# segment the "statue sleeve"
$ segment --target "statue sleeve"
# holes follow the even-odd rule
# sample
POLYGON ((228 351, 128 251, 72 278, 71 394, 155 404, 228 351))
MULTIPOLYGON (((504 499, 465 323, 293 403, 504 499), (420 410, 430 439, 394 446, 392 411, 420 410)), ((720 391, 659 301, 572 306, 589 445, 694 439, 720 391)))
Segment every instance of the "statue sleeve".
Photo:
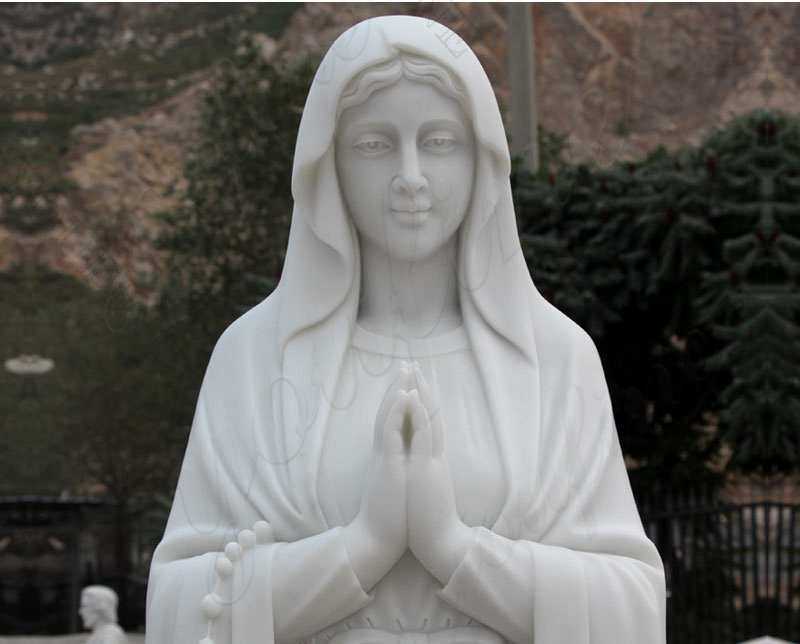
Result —
MULTIPOLYGON (((581 385, 595 394, 585 397, 580 433, 569 448, 569 460, 554 465, 563 475, 550 484, 570 488, 545 528, 528 535, 522 526, 522 538, 511 539, 479 526, 476 541, 439 595, 448 603, 495 630, 515 644, 611 644, 640 642, 665 643, 665 586, 662 562, 655 547, 645 535, 632 494, 614 424, 608 392, 597 352, 587 335, 580 359, 581 385)), ((518 517, 520 525, 536 525, 535 518, 518 517)), ((530 511, 547 514, 539 505, 530 511)))
POLYGON ((202 383, 171 509, 163 537, 153 555, 147 589, 146 644, 240 644, 273 644, 272 582, 272 560, 279 544, 267 542, 252 547, 231 567, 230 574, 220 576, 216 565, 228 543, 236 541, 240 530, 251 527, 263 518, 249 496, 242 491, 242 436, 246 431, 246 416, 241 412, 247 403, 243 355, 250 349, 246 342, 229 328, 218 341, 213 351, 202 383))
POLYGON ((277 592, 273 592, 273 603, 276 641, 295 641, 309 637, 355 613, 371 602, 374 596, 364 591, 353 569, 343 540, 341 527, 335 527, 317 535, 287 544, 282 544, 273 564, 274 585, 277 592))
POLYGON ((271 607, 271 561, 278 544, 258 545, 235 565, 233 574, 223 588, 219 585, 216 563, 228 543, 236 540, 238 529, 253 523, 255 518, 247 514, 241 515, 242 505, 231 492, 237 489, 218 456, 218 445, 210 428, 206 391, 201 389, 190 436, 165 534, 153 555, 147 593, 146 644, 230 644, 235 641, 245 644, 251 641, 272 643, 273 619, 271 607), (221 608, 209 632, 209 620, 202 608, 204 598, 215 591, 220 598, 221 608), (261 640, 246 639, 247 631, 261 632, 261 640))

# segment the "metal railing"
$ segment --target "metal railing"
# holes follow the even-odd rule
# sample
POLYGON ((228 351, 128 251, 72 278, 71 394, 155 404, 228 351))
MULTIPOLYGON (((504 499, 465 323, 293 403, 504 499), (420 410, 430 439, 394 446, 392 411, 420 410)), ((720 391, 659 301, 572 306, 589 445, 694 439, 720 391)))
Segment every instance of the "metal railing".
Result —
POLYGON ((793 641, 800 639, 800 505, 767 501, 738 504, 714 503, 706 507, 674 508, 659 512, 642 512, 645 529, 658 548, 665 565, 668 595, 668 640, 669 644, 696 641, 708 644, 728 644, 767 634, 793 641))
MULTIPOLYGON (((689 493, 677 500, 670 494, 657 494, 653 504, 640 499, 640 510, 646 531, 658 548, 665 565, 668 594, 668 643, 702 642, 706 644, 731 644, 767 634, 791 641, 800 641, 800 504, 770 501, 731 504, 720 502, 715 495, 689 493)), ((50 586, 21 568, 12 575, 13 558, 26 554, 24 550, 12 556, 7 547, 0 605, 0 624, 5 632, 46 632, 39 614, 28 615, 21 607, 26 605, 24 583, 36 586, 38 613, 48 613, 56 622, 52 628, 75 630, 73 623, 77 604, 76 590, 86 583, 107 583, 120 593, 120 619, 129 630, 143 627, 146 573, 152 548, 159 539, 161 522, 143 519, 134 531, 131 576, 120 576, 100 560, 93 573, 88 566, 78 565, 77 534, 97 533, 99 544, 107 540, 99 538, 109 518, 96 513, 86 522, 63 516, 48 506, 42 517, 30 515, 30 507, 41 511, 42 501, 4 505, 3 530, 29 549, 55 535, 64 543, 63 579, 49 575, 50 586), (40 532, 24 538, 34 525, 40 532), (58 599, 58 605, 38 605, 58 599)), ((37 561, 38 551, 31 551, 32 561, 37 561)))

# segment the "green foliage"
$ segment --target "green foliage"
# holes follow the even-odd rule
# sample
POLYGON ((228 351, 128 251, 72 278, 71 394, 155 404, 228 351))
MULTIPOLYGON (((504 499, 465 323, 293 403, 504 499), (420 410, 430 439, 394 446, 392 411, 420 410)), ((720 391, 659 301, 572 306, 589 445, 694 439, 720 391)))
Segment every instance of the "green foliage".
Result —
POLYGON ((184 413, 194 405, 202 366, 191 363, 181 328, 168 324, 144 307, 131 302, 125 294, 113 290, 93 291, 72 278, 52 273, 17 269, 3 273, 0 283, 0 301, 4 302, 0 339, 6 359, 35 354, 53 361, 52 371, 38 376, 17 374, 0 369, 0 425, 3 438, 0 447, 0 494, 33 494, 88 493, 97 483, 104 486, 110 497, 127 504, 172 487, 192 415, 184 413))
POLYGON ((584 326, 597 341, 606 366, 618 426, 626 453, 640 461, 642 480, 682 482, 708 478, 707 461, 725 446, 731 450, 730 470, 773 472, 793 469, 800 454, 800 366, 798 277, 800 272, 800 119, 759 111, 736 120, 711 136, 699 147, 670 153, 660 148, 638 164, 620 163, 606 169, 566 165, 546 179, 516 176, 515 191, 522 242, 535 280, 544 295, 584 326))
POLYGON ((739 119, 725 130, 714 134, 705 146, 710 169, 708 187, 712 223, 722 238, 718 260, 704 277, 699 312, 702 320, 711 325, 725 346, 708 360, 709 368, 730 371, 731 381, 721 394, 723 437, 737 446, 733 459, 735 465, 790 468, 800 459, 800 326, 800 294, 798 290, 800 267, 800 121, 778 114, 760 111, 739 119))
POLYGON ((172 251, 172 272, 189 293, 189 306, 205 316, 211 334, 218 333, 247 306, 252 305, 267 295, 279 277, 287 241, 292 204, 290 189, 294 144, 304 101, 315 68, 309 63, 283 68, 266 63, 255 44, 247 42, 230 61, 222 65, 214 90, 207 95, 203 112, 201 138, 186 169, 189 184, 186 205, 177 211, 160 215, 169 225, 169 231, 161 240, 161 246, 172 251))

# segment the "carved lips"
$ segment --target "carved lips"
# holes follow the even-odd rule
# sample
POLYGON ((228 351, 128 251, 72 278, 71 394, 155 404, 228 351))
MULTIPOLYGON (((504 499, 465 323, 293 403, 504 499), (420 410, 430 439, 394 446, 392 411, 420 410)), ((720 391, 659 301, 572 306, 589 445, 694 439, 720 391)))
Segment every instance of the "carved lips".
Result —
POLYGON ((392 209, 392 214, 395 220, 402 225, 409 226, 420 226, 427 220, 431 213, 431 209, 429 206, 428 208, 419 210, 400 210, 392 209))
POLYGON ((431 201, 423 196, 420 198, 412 200, 396 200, 396 204, 391 207, 391 212, 394 219, 403 226, 420 226, 428 219, 431 213, 432 207, 431 201))

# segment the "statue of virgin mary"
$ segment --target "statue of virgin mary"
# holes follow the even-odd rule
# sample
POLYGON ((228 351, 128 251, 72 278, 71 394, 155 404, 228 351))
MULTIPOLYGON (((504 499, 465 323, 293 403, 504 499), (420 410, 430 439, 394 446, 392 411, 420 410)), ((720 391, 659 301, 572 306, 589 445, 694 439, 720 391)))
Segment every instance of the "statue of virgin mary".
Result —
POLYGON ((599 355, 588 334, 543 299, 533 284, 521 251, 509 182, 510 158, 500 112, 486 74, 470 48, 450 30, 428 19, 391 15, 364 21, 341 35, 325 56, 310 89, 297 138, 292 179, 294 207, 284 271, 275 291, 226 329, 216 344, 205 375, 168 525, 152 561, 147 600, 147 644, 395 643, 408 640, 455 644, 658 644, 665 641, 665 587, 661 559, 642 529, 625 469, 599 355))

